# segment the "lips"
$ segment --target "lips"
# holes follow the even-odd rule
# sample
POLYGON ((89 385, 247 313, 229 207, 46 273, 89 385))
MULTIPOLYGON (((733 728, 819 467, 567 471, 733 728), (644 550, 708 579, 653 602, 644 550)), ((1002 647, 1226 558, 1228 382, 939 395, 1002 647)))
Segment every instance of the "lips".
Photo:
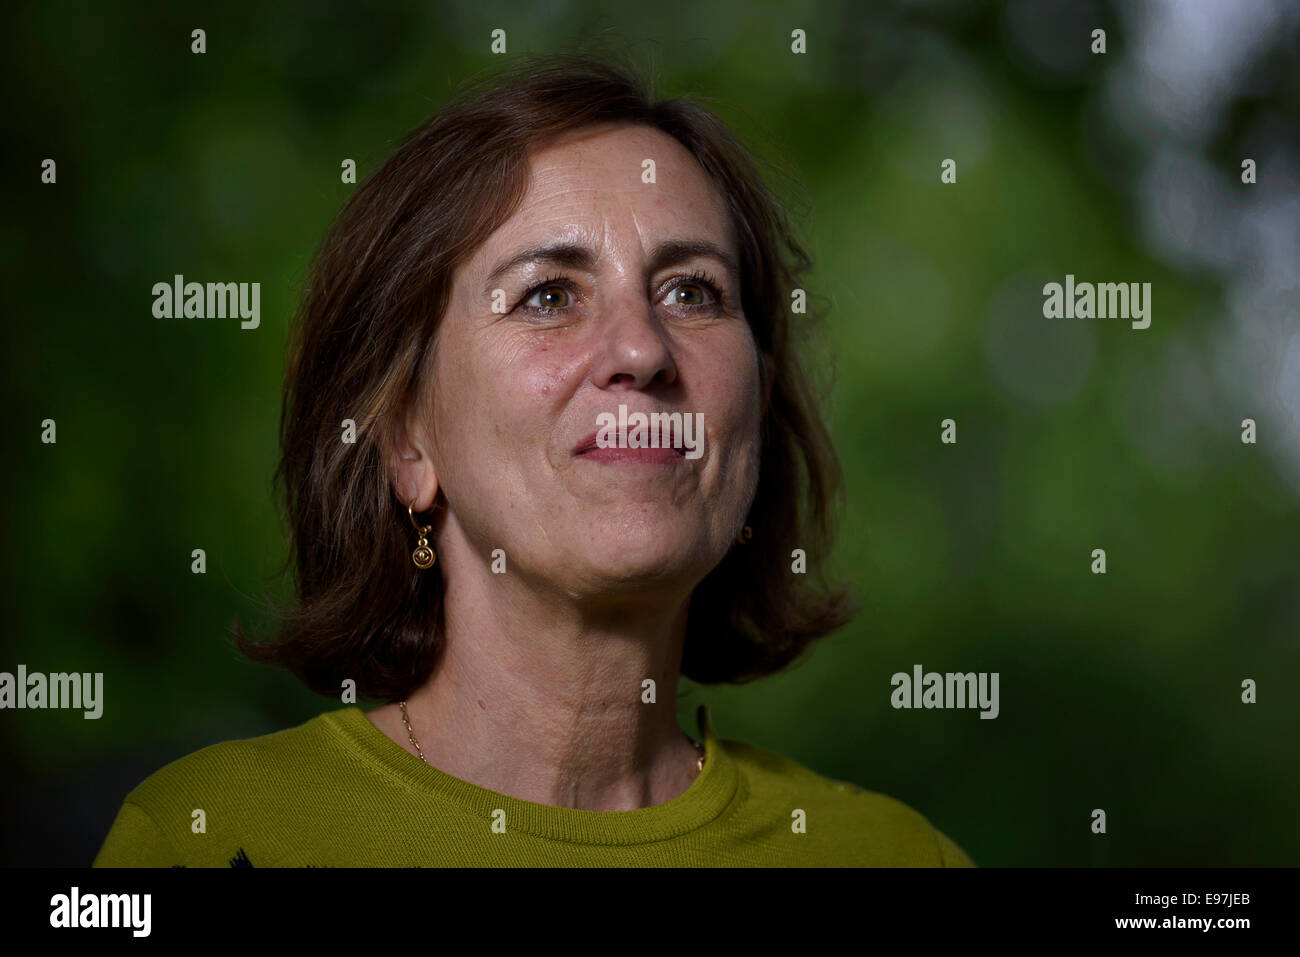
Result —
POLYGON ((579 443, 573 450, 573 456, 581 455, 597 447, 597 437, 600 432, 593 432, 579 443))
MULTIPOLYGON (((597 431, 592 433, 577 444, 574 448, 572 453, 575 457, 583 455, 599 448, 597 444, 597 437, 601 432, 597 431)), ((685 455, 685 450, 683 445, 679 442, 672 450, 683 456, 685 455)), ((638 449, 628 449, 632 452, 639 451, 638 449)))

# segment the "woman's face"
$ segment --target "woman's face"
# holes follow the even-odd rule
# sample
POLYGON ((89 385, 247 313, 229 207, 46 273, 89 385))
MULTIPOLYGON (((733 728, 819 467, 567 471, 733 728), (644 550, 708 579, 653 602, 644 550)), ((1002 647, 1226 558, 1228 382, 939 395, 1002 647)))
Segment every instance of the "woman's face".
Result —
POLYGON ((508 575, 522 575, 571 597, 690 588, 725 556, 744 520, 757 485, 762 398, 759 355, 740 305, 738 253, 723 200, 692 156, 672 138, 648 127, 621 125, 582 130, 533 153, 527 194, 519 209, 458 269, 436 346, 433 417, 423 445, 448 507, 438 541, 445 548, 462 544, 488 564, 494 549, 505 550, 508 575), (703 425, 698 458, 671 451, 583 449, 607 412, 617 418, 622 404, 628 413, 677 412, 703 425), (654 162, 654 182, 643 182, 648 159, 654 162), (536 253, 537 248, 559 245, 569 252, 536 253))

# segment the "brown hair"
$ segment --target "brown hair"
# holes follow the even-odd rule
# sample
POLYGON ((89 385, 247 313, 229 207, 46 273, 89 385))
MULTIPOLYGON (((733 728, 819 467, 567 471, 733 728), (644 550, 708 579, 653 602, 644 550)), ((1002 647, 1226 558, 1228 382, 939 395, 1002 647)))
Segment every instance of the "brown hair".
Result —
POLYGON ((358 187, 339 213, 312 263, 288 347, 280 436, 282 455, 274 477, 286 504, 297 599, 273 640, 256 644, 235 627, 236 646, 252 659, 286 666, 315 691, 333 696, 350 677, 360 696, 388 700, 403 698, 429 678, 443 643, 440 575, 416 569, 411 560, 414 532, 393 488, 390 468, 397 424, 419 393, 456 268, 514 212, 527 189, 528 151, 560 133, 607 122, 642 123, 672 136, 694 155, 726 201, 739 243, 742 307, 759 349, 769 360, 770 400, 763 419, 760 478, 747 522, 753 536, 735 545, 692 594, 681 673, 701 683, 741 682, 778 671, 795 660, 812 641, 843 625, 853 613, 845 589, 827 586, 824 572, 842 487, 839 464, 806 371, 797 355, 795 322, 813 318, 792 313, 788 300, 811 263, 743 145, 712 112, 684 97, 654 103, 635 69, 589 52, 524 56, 507 70, 468 82, 358 187), (806 552, 807 574, 791 573, 791 551, 806 552), (355 443, 340 441, 344 420, 355 421, 355 443))

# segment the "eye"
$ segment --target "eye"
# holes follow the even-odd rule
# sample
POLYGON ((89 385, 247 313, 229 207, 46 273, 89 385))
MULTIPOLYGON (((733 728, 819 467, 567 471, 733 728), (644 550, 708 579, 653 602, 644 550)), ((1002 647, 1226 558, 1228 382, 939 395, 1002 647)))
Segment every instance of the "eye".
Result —
MULTIPOLYGON (((706 273, 698 271, 688 276, 680 277, 661 301, 661 305, 683 309, 689 312, 721 308, 724 303, 724 298, 714 278, 706 273)), ((564 277, 551 277, 534 286, 526 292, 518 307, 535 316, 552 317, 568 309, 578 297, 572 282, 564 277)))
POLYGON ((696 272, 683 278, 670 289, 665 305, 687 307, 693 309, 719 306, 723 298, 715 279, 706 273, 696 272), (686 300, 679 294, 686 293, 686 300))
POLYGON ((704 305, 705 290, 702 284, 689 282, 684 282, 673 288, 669 294, 672 299, 671 305, 704 305), (680 294, 684 292, 688 294, 688 299, 683 299, 680 294), (700 301, 687 301, 691 296, 700 301))
POLYGON ((549 282, 537 287, 530 293, 526 302, 540 296, 542 300, 532 307, 545 310, 565 307, 569 302, 569 292, 562 286, 554 282, 549 282))
POLYGON ((530 289, 520 303, 520 307, 531 313, 544 316, 553 315, 567 308, 574 297, 569 280, 559 277, 547 279, 530 289), (533 305, 533 299, 541 300, 533 305))

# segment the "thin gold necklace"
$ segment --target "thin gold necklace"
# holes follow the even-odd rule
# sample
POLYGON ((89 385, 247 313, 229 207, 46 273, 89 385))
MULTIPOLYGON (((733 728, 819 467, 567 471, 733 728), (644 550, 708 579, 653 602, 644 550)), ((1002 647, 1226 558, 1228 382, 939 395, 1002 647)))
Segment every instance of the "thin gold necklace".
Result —
MULTIPOLYGON (((427 760, 424 756, 420 745, 414 734, 409 718, 405 700, 400 700, 399 704, 405 726, 408 733, 408 737, 421 761, 428 764, 427 760)), ((686 735, 698 753, 697 770, 702 772, 705 758, 705 749, 701 743, 686 735)))

